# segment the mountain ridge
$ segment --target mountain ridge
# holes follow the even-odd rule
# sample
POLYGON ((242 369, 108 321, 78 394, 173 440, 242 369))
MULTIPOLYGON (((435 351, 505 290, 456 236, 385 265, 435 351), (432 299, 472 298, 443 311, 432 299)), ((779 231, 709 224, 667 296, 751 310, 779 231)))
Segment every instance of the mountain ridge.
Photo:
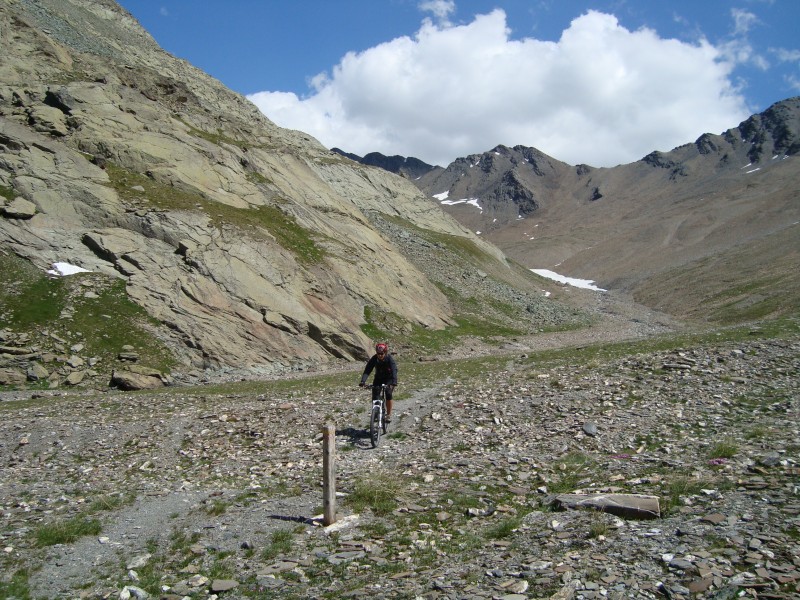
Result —
MULTIPOLYGON (((785 248, 789 263, 800 266, 796 246, 780 240, 797 238, 798 204, 794 199, 800 186, 800 165, 796 156, 800 146, 800 96, 778 102, 719 135, 707 133, 668 152, 654 151, 634 162, 614 167, 595 168, 584 164, 571 166, 530 147, 499 145, 486 152, 458 158, 445 168, 430 171, 413 182, 468 228, 497 245, 510 257, 526 267, 559 270, 570 276, 597 280, 604 287, 626 291, 652 308, 668 306, 675 316, 702 315, 706 295, 725 295, 725 279, 736 289, 749 284, 724 257, 725 253, 746 252, 747 244, 763 245, 768 255, 770 243, 785 248), (725 271, 709 280, 709 289, 664 288, 663 281, 677 282, 676 272, 699 268, 708 259, 725 266, 725 271), (684 309, 677 298, 689 301, 684 309), (658 288, 660 300, 652 293, 658 288)), ((764 297, 760 315, 785 314, 800 297, 800 283, 785 270, 767 266, 752 282, 764 297)), ((716 314, 721 307, 713 303, 708 314, 716 314)))
POLYGON ((330 150, 361 164, 377 167, 392 173, 400 175, 409 179, 415 179, 420 177, 439 167, 425 163, 425 162, 413 157, 405 157, 398 155, 387 156, 378 152, 371 152, 362 157, 335 147, 330 150))

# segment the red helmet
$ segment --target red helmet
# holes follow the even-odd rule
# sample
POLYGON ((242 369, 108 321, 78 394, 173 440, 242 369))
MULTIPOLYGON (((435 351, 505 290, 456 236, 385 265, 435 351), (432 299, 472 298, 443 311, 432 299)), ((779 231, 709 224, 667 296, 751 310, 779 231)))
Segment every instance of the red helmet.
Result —
POLYGON ((377 343, 375 347, 376 353, 388 353, 388 344, 381 342, 382 343, 377 343))

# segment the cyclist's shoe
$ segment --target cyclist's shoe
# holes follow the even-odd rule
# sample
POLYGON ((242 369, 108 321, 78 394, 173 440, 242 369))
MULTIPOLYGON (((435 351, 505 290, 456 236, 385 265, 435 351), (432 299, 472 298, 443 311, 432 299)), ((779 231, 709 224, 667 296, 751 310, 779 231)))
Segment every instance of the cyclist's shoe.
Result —
POLYGON ((391 423, 392 421, 391 416, 387 415, 386 415, 384 419, 384 420, 387 425, 391 423))

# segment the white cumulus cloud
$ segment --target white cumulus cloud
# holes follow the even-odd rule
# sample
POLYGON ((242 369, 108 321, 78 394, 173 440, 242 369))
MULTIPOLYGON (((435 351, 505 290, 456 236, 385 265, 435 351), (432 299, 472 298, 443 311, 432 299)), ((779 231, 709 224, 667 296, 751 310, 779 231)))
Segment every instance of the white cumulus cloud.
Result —
MULTIPOLYGON (((634 161, 654 150, 666 151, 708 132, 719 133, 750 115, 743 96, 730 79, 736 61, 727 52, 703 40, 693 43, 661 38, 653 29, 627 30, 613 15, 590 11, 573 20, 557 42, 531 38, 513 39, 502 9, 478 16, 467 24, 453 25, 446 21, 449 2, 428 2, 426 8, 441 18, 437 24, 425 18, 414 37, 402 36, 359 53, 348 52, 331 71, 312 78, 310 95, 302 97, 290 92, 264 91, 247 96, 272 120, 282 126, 309 132, 325 145, 362 155, 372 151, 415 157, 433 164, 446 165, 459 156, 486 151, 499 144, 532 146, 566 163, 608 166, 634 161)), ((750 26, 746 16, 739 14, 741 29, 750 26)))

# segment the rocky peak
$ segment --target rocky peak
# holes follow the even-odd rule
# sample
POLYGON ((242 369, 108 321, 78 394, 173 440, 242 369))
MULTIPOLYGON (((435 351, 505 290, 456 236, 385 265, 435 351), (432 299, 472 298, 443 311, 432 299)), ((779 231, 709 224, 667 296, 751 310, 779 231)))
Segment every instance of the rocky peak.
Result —
POLYGON ((748 156, 752 162, 758 162, 763 158, 769 158, 774 155, 794 155, 800 151, 800 97, 794 97, 773 105, 761 114, 754 115, 739 125, 738 129, 742 140, 749 142, 752 146, 748 152, 748 156))
POLYGON ((414 157, 404 157, 399 155, 387 156, 377 152, 371 152, 362 157, 355 154, 346 152, 338 148, 332 148, 331 151, 346 157, 361 164, 377 167, 412 180, 420 177, 435 169, 440 168, 428 164, 414 157))

